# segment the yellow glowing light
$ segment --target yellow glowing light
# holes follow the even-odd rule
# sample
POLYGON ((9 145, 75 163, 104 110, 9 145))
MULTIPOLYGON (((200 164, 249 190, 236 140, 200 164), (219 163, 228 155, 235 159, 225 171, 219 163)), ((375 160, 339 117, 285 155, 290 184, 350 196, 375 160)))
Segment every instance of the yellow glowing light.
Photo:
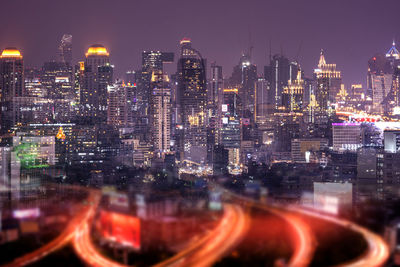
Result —
POLYGON ((61 140, 65 140, 66 136, 63 131, 63 129, 64 128, 60 127, 56 136, 57 139, 61 140))
POLYGON ((79 62, 80 70, 80 71, 84 71, 85 68, 84 63, 83 61, 79 62))
POLYGON ((22 56, 19 50, 18 50, 14 48, 7 48, 5 49, 4 49, 0 57, 3 58, 22 58, 22 56))
POLYGON ((232 89, 224 89, 223 92, 226 93, 232 92, 237 93, 238 93, 238 89, 236 88, 232 89))
POLYGON ((188 38, 183 38, 180 42, 181 45, 187 43, 191 43, 191 40, 188 38))
POLYGON ((86 52, 86 57, 91 56, 109 56, 109 54, 106 49, 105 47, 101 46, 92 46, 90 47, 89 48, 87 54, 86 52))

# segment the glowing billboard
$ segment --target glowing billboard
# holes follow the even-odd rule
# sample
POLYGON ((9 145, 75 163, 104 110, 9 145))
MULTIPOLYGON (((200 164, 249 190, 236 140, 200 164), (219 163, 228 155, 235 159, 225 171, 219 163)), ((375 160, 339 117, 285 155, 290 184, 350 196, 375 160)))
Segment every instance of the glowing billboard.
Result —
POLYGON ((136 217, 131 216, 114 212, 101 210, 100 217, 101 233, 104 238, 117 243, 124 246, 130 247, 136 250, 139 250, 141 245, 140 234, 140 219, 136 217))
POLYGON ((40 209, 38 208, 33 208, 31 209, 27 209, 13 210, 13 212, 12 213, 14 218, 19 219, 36 218, 40 216, 40 209))

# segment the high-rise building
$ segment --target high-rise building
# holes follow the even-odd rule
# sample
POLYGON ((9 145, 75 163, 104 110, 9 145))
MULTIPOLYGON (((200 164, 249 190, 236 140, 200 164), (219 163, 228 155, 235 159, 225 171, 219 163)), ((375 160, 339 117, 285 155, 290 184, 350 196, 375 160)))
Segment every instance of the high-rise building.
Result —
POLYGON ((314 70, 314 74, 317 82, 315 95, 320 111, 325 112, 330 111, 331 105, 335 103, 342 84, 341 73, 340 71, 336 70, 336 64, 327 64, 324 55, 323 50, 321 50, 318 66, 318 68, 314 70))
POLYGON ((19 110, 14 107, 14 99, 17 97, 21 97, 25 95, 24 78, 24 70, 23 57, 20 52, 20 51, 15 48, 5 48, 0 57, 0 80, 1 102, 1 132, 4 133, 10 132, 15 125, 20 122, 19 110))
POLYGON ((218 107, 222 104, 223 84, 223 79, 222 66, 218 66, 215 62, 211 64, 210 70, 211 76, 210 74, 210 79, 208 91, 208 117, 218 117, 219 115, 217 113, 219 109, 218 107))
POLYGON ((368 61, 367 87, 368 93, 372 100, 374 111, 380 113, 384 110, 383 109, 382 105, 389 93, 391 88, 393 76, 393 70, 391 66, 390 61, 382 54, 377 54, 368 61))
POLYGON ((107 108, 107 123, 116 126, 130 127, 134 126, 134 116, 136 101, 136 86, 130 84, 126 84, 122 82, 118 82, 108 86, 108 95, 107 99, 108 103, 107 108))
POLYGON ((258 77, 257 74, 257 69, 256 65, 252 64, 251 61, 250 56, 246 54, 243 54, 237 66, 235 66, 232 75, 231 82, 230 86, 234 87, 239 88, 239 95, 241 99, 243 108, 241 116, 253 119, 255 102, 255 88, 258 77))
MULTIPOLYGON (((174 60, 174 53, 169 52, 151 51, 142 51, 142 68, 140 74, 140 83, 138 83, 138 100, 140 101, 139 105, 143 106, 143 111, 146 112, 149 105, 150 98, 151 94, 151 90, 150 86, 153 71, 154 72, 164 71, 163 70, 164 63, 172 63, 174 60)), ((139 76, 137 74, 136 78, 139 76)))
POLYGON ((273 109, 274 105, 271 103, 271 99, 268 98, 269 96, 270 87, 268 81, 266 81, 264 77, 259 77, 256 83, 255 98, 255 120, 257 124, 263 123, 266 121, 267 115, 273 113, 273 109))
POLYGON ((269 82, 270 86, 270 91, 269 99, 274 100, 274 104, 276 109, 282 106, 282 93, 285 87, 288 86, 288 80, 296 80, 298 70, 298 66, 297 62, 290 62, 287 58, 282 55, 275 54, 270 60, 269 66, 264 66, 264 75, 265 79, 269 82))
POLYGON ((60 44, 58 48, 59 54, 59 61, 67 65, 68 66, 72 66, 72 35, 66 34, 65 33, 62 37, 60 44))
POLYGON ((184 131, 183 138, 183 145, 179 145, 183 150, 185 159, 200 162, 205 162, 206 154, 206 108, 207 100, 206 77, 206 62, 198 51, 191 46, 191 41, 186 38, 180 41, 181 49, 181 54, 178 62, 177 77, 177 98, 179 112, 184 131))
POLYGON ((49 62, 45 62, 42 68, 41 74, 40 81, 46 94, 49 99, 67 99, 71 100, 75 99, 75 94, 72 69, 71 67, 66 65, 62 62, 51 61, 49 62))
POLYGON ((333 133, 333 149, 336 151, 342 151, 351 150, 355 151, 362 146, 361 129, 361 123, 332 123, 333 133))
POLYGON ((150 102, 151 106, 150 111, 151 109, 151 124, 153 139, 153 143, 154 151, 158 153, 165 153, 170 151, 171 143, 171 92, 169 82, 169 77, 161 71, 157 72, 154 71, 152 75, 151 82, 151 86, 152 90, 150 102))
POLYGON ((305 85, 304 81, 301 76, 301 72, 299 68, 298 72, 297 77, 295 80, 289 80, 288 82, 288 86, 285 87, 282 94, 282 102, 284 107, 287 112, 301 112, 303 111, 304 103, 303 99, 304 95, 304 89, 305 85))
POLYGON ((107 87, 112 84, 113 78, 113 67, 109 61, 109 54, 104 46, 96 44, 91 46, 86 54, 86 60, 84 64, 84 71, 80 93, 80 113, 83 119, 92 122, 105 122, 107 119, 107 87))

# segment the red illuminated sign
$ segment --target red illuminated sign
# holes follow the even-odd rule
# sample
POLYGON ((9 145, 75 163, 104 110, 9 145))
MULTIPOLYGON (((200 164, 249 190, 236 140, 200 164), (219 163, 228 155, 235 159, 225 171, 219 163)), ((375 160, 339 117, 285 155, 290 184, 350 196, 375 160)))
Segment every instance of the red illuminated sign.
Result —
POLYGON ((103 237, 110 240, 125 246, 128 246, 138 250, 140 249, 140 220, 139 218, 118 213, 106 211, 101 211, 100 215, 101 231, 103 237))

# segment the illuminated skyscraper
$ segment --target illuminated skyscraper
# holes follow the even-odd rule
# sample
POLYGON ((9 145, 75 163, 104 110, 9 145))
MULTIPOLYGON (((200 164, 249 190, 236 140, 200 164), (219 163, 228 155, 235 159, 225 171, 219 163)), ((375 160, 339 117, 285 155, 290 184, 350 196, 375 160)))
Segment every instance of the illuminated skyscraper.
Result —
POLYGON ((59 52, 59 58, 60 62, 61 62, 67 65, 67 66, 71 66, 72 60, 72 35, 66 34, 64 34, 61 40, 60 44, 58 48, 59 52))
POLYGON ((23 58, 19 50, 15 48, 6 48, 2 53, 0 57, 0 79, 1 101, 1 132, 4 133, 10 132, 12 127, 14 127, 20 121, 19 110, 15 108, 14 104, 15 98, 25 96, 24 81, 24 73, 23 58))
POLYGON ((108 95, 107 99, 108 103, 107 110, 107 123, 116 126, 133 127, 134 125, 133 115, 134 113, 136 101, 136 87, 131 84, 127 84, 120 82, 118 82, 108 86, 108 95))
POLYGON ((84 66, 84 71, 80 93, 80 102, 82 119, 92 122, 98 123, 99 122, 105 122, 107 119, 107 87, 112 84, 113 78, 113 67, 109 62, 109 54, 105 47, 101 45, 92 45, 86 54, 86 60, 84 66))
MULTIPOLYGON (((141 80, 138 84, 138 95, 139 105, 141 105, 145 108, 147 108, 149 104, 151 92, 150 84, 151 84, 152 73, 155 72, 163 71, 164 63, 172 63, 174 60, 174 54, 169 52, 151 51, 142 51, 142 67, 140 75, 141 80)), ((147 112, 145 109, 142 111, 147 112)))
POLYGON ((282 96, 282 101, 286 111, 289 112, 301 112, 303 111, 303 107, 304 85, 305 87, 304 81, 301 76, 301 72, 302 71, 298 70, 297 78, 293 81, 289 80, 288 82, 288 86, 284 88, 282 96))
POLYGON ((217 113, 222 102, 223 81, 222 66, 218 66, 215 62, 211 64, 210 72, 211 74, 209 85, 208 96, 208 116, 211 117, 218 117, 217 113))
POLYGON ((206 108, 207 100, 206 77, 206 62, 198 51, 191 46, 191 41, 186 38, 180 41, 181 47, 181 55, 178 62, 177 77, 178 86, 177 91, 179 110, 178 114, 181 114, 181 120, 183 127, 183 146, 180 145, 183 149, 185 159, 201 162, 205 162, 206 152, 206 108))
POLYGON ((377 54, 368 61, 367 87, 367 92, 368 96, 372 98, 373 106, 374 111, 378 113, 383 112, 383 103, 389 93, 391 89, 393 77, 393 68, 390 60, 382 54, 377 54))
POLYGON ((151 124, 153 139, 153 143, 154 151, 158 153, 164 153, 170 151, 171 143, 171 92, 169 82, 169 77, 161 71, 157 72, 153 72, 151 80, 151 86, 152 90, 150 102, 151 106, 150 111, 151 109, 151 124))
POLYGON ((241 99, 243 111, 242 116, 246 118, 253 118, 254 113, 255 97, 255 85, 257 81, 257 69, 256 65, 252 64, 249 55, 243 54, 240 60, 239 65, 235 66, 233 72, 231 80, 231 86, 239 88, 239 95, 241 99))
POLYGON ((317 82, 315 95, 320 111, 326 112, 330 109, 331 105, 335 103, 337 95, 340 91, 342 82, 341 75, 340 71, 336 71, 336 64, 327 64, 324 55, 323 51, 321 49, 320 57, 318 65, 318 68, 314 70, 315 77, 317 82))
POLYGON ((269 94, 269 99, 271 99, 271 103, 275 103, 275 109, 276 109, 282 106, 282 93, 285 87, 288 86, 288 80, 292 81, 296 79, 298 70, 298 64, 295 62, 290 62, 287 58, 282 55, 276 54, 270 60, 269 66, 264 66, 264 75, 265 79, 269 82, 270 87, 269 94))

